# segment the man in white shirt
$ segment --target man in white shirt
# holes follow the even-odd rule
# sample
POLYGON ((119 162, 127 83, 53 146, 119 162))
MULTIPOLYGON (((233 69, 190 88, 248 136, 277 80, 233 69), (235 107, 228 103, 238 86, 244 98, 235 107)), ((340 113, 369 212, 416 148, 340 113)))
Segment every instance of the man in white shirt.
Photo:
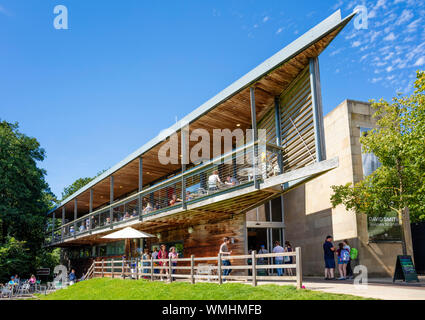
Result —
POLYGON ((223 183, 222 182, 219 176, 219 172, 216 170, 214 170, 212 175, 209 176, 208 181, 208 187, 210 191, 214 191, 218 190, 218 186, 223 183))
MULTIPOLYGON (((277 241, 275 242, 275 246, 273 249, 273 253, 284 253, 285 251, 283 247, 281 246, 279 241, 277 241)), ((274 258, 274 262, 276 265, 279 264, 283 264, 284 258, 283 256, 279 256, 274 258)), ((278 268, 277 271, 278 276, 283 276, 283 270, 282 268, 278 268)))
MULTIPOLYGON (((219 253, 220 253, 225 257, 229 257, 232 252, 233 251, 229 251, 228 246, 230 244, 230 240, 229 237, 225 237, 223 240, 223 242, 220 247, 219 253)), ((223 264, 223 266, 231 266, 230 260, 228 259, 223 258, 222 262, 223 264)), ((224 269, 223 272, 223 276, 225 276, 229 275, 232 270, 230 269, 224 269)))

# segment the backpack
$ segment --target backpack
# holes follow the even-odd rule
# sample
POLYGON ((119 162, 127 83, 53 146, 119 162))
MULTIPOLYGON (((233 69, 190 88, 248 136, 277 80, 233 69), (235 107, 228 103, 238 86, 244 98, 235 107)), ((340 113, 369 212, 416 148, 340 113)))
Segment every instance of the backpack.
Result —
POLYGON ((344 249, 341 252, 341 257, 342 261, 349 261, 350 259, 350 252, 349 254, 348 250, 344 249))
POLYGON ((358 250, 355 248, 351 248, 350 252, 350 256, 352 260, 353 260, 357 259, 358 255, 358 250))

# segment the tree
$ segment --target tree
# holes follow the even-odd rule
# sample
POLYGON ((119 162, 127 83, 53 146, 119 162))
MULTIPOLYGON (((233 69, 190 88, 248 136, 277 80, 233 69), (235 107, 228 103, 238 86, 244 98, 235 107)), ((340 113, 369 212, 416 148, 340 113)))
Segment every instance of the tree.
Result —
POLYGON ((376 111, 374 117, 377 121, 377 127, 360 139, 365 152, 371 152, 375 154, 382 165, 372 174, 354 185, 350 184, 339 186, 331 186, 334 192, 330 199, 333 207, 342 204, 348 210, 352 210, 357 213, 364 213, 368 215, 379 216, 391 210, 397 214, 402 230, 403 254, 407 254, 406 241, 406 232, 410 232, 410 215, 413 221, 425 220, 425 88, 425 72, 418 72, 414 93, 409 96, 398 96, 392 99, 391 103, 382 99, 376 102, 372 100, 372 106, 376 111))
POLYGON ((72 184, 67 187, 65 187, 63 192, 62 193, 62 201, 76 192, 101 174, 107 170, 103 170, 103 171, 98 172, 96 176, 91 178, 92 177, 79 178, 72 183, 72 184))
MULTIPOLYGON (((38 167, 37 163, 44 160, 45 152, 36 139, 19 132, 17 123, 9 123, 1 120, 0 125, 0 249, 3 253, 0 257, 0 266, 6 266, 20 273, 33 272, 36 267, 34 262, 38 254, 46 250, 42 248, 47 220, 46 214, 53 206, 53 196, 45 179, 45 170, 38 167), (21 251, 19 255, 19 264, 15 258, 10 261, 8 252, 16 252, 21 251)), ((0 277, 0 281, 6 279, 0 277)))

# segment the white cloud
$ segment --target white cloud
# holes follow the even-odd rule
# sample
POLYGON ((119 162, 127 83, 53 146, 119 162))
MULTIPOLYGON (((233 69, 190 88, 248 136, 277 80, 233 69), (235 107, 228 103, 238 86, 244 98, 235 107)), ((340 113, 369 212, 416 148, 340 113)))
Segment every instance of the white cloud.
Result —
POLYGON ((352 43, 352 46, 353 48, 358 47, 362 44, 361 43, 360 41, 356 41, 352 43))
POLYGON ((420 66, 425 65, 425 56, 423 56, 419 58, 414 65, 415 66, 420 66))
POLYGON ((276 32, 276 34, 280 34, 283 30, 283 28, 279 28, 276 32))
POLYGON ((263 21, 264 23, 268 21, 270 18, 269 16, 265 16, 263 19, 263 21))
POLYGON ((419 18, 408 25, 406 31, 410 33, 416 32, 417 28, 418 28, 419 24, 422 20, 422 18, 419 18))
POLYGON ((402 25, 402 24, 407 22, 411 20, 413 17, 414 16, 411 10, 404 9, 398 20, 397 19, 396 25, 402 25))
POLYGON ((397 38, 396 37, 392 31, 389 35, 384 38, 385 41, 393 41, 397 38))

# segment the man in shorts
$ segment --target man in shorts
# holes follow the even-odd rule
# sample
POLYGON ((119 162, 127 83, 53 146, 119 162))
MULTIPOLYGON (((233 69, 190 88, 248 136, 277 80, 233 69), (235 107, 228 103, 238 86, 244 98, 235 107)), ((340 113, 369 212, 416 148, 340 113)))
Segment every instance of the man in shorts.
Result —
POLYGON ((325 266, 325 280, 332 280, 336 278, 334 278, 335 260, 335 256, 334 258, 335 252, 335 248, 332 242, 333 238, 329 234, 326 238, 325 242, 323 245, 324 254, 325 266))

